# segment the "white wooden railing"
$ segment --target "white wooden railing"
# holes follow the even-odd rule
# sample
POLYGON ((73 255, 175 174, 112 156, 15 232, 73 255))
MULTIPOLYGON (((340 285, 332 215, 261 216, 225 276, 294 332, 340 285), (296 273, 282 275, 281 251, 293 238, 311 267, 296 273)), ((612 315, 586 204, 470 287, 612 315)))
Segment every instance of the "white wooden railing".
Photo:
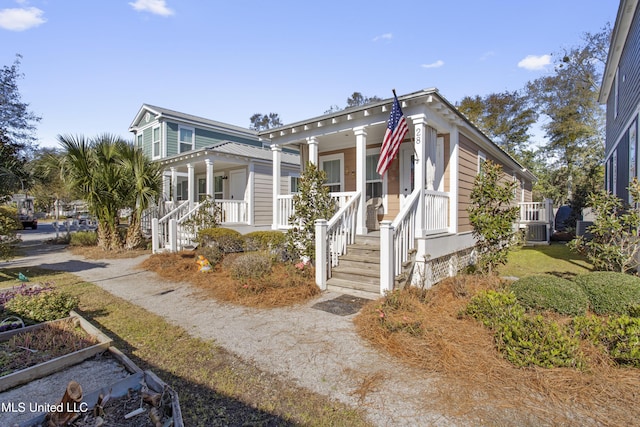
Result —
POLYGON ((553 223, 553 207, 552 200, 547 199, 543 202, 524 202, 518 203, 520 210, 519 221, 521 224, 525 224, 533 222, 546 223, 553 223))
POLYGON ((424 220, 425 233, 428 235, 447 232, 449 225, 449 193, 429 190, 425 190, 424 202, 425 208, 425 222, 424 220))
POLYGON ((248 223, 248 202, 244 200, 235 200, 231 199, 227 200, 223 199, 217 199, 213 202, 219 207, 220 217, 220 223, 240 223, 244 224, 248 223))
MULTIPOLYGON (((280 195, 277 197, 278 209, 278 213, 277 224, 278 228, 286 229, 291 227, 289 220, 295 212, 295 209, 293 205, 293 195, 280 195)), ((356 192, 330 192, 331 199, 336 203, 336 211, 345 206, 348 201, 352 200, 356 192)))
POLYGON ((347 250, 347 245, 355 243, 355 239, 359 201, 361 195, 358 191, 354 193, 350 193, 348 201, 344 199, 344 204, 334 215, 329 221, 323 220, 316 221, 316 282, 323 291, 326 287, 326 282, 331 276, 331 272, 332 268, 338 265, 339 257, 345 254, 347 250))
POLYGON ((184 215, 188 211, 189 205, 189 201, 184 201, 175 208, 161 218, 152 220, 152 251, 155 253, 162 249, 169 247, 172 250, 176 250, 175 231, 176 221, 184 215))
POLYGON ((393 289, 395 277, 401 270, 403 263, 409 259, 410 252, 415 249, 416 229, 416 217, 418 210, 418 203, 420 199, 420 189, 416 188, 406 200, 404 205, 400 212, 393 221, 382 221, 380 225, 380 293, 382 294, 393 289))

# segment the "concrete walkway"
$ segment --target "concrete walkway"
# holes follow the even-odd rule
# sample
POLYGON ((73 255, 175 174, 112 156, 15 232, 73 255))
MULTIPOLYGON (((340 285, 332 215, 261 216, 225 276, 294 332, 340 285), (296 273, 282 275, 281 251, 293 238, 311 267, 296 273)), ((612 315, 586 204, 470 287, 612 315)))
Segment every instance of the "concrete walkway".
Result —
POLYGON ((341 316, 311 307, 316 303, 335 299, 339 294, 327 292, 305 305, 286 308, 263 310, 234 306, 199 297, 196 289, 186 283, 169 282, 152 273, 136 268, 145 257, 129 259, 87 260, 51 245, 25 244, 28 256, 0 264, 0 268, 37 266, 68 271, 171 322, 184 328, 193 336, 210 340, 263 370, 276 374, 308 389, 355 407, 363 408, 373 424, 383 426, 439 426, 466 425, 468 421, 446 417, 434 410, 433 405, 428 403, 438 394, 434 380, 423 373, 400 364, 383 353, 372 348, 356 334, 352 320, 355 315, 341 316), (376 378, 373 388, 362 397, 356 392, 366 381, 376 378))

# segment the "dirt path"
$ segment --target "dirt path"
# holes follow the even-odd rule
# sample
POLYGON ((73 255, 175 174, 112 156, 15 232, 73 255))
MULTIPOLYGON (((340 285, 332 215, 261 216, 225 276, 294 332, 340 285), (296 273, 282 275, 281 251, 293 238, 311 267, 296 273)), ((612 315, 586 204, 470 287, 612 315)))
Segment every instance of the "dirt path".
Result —
POLYGON ((219 345, 265 371, 276 374, 301 386, 352 406, 364 408, 373 424, 383 426, 425 426, 477 425, 478 420, 473 421, 442 415, 432 404, 438 394, 437 380, 416 370, 408 368, 370 347, 356 333, 352 321, 353 315, 340 316, 312 307, 316 303, 335 299, 339 294, 327 292, 317 299, 305 305, 279 309, 261 310, 223 304, 199 297, 196 290, 187 283, 167 282, 155 274, 137 269, 144 258, 122 259, 87 260, 64 251, 33 244, 26 246, 28 256, 0 265, 0 267, 24 267, 33 266, 70 272, 120 297, 163 317, 172 323, 181 326, 194 336, 215 341, 219 345))

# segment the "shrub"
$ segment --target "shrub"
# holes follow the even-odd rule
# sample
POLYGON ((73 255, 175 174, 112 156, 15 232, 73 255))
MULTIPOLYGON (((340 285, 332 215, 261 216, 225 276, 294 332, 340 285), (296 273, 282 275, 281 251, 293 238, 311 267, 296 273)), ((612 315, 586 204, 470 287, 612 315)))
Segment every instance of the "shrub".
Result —
POLYGON ((511 293, 488 290, 479 293, 471 299, 465 310, 465 314, 469 315, 480 321, 486 326, 490 328, 495 328, 502 319, 509 318, 521 318, 525 312, 523 307, 517 303, 516 295, 511 293))
POLYGON ((243 280, 251 278, 259 278, 269 273, 271 269, 272 262, 271 258, 268 254, 255 252, 257 253, 251 253, 243 254, 234 259, 229 266, 232 277, 238 280, 243 280))
POLYGON ((68 294, 53 290, 46 292, 42 292, 36 295, 18 295, 5 303, 4 307, 7 311, 24 319, 28 319, 37 322, 50 321, 68 316, 70 311, 76 308, 78 304, 78 299, 68 294))
POLYGON ((216 246, 225 253, 243 252, 244 240, 242 236, 238 231, 226 228, 203 228, 198 233, 198 241, 200 246, 216 246))
POLYGON ((513 206, 513 192, 516 186, 516 181, 501 181, 502 170, 501 165, 486 160, 482 166, 482 171, 476 176, 473 188, 470 196, 471 200, 471 205, 468 209, 470 223, 473 227, 473 235, 476 239, 476 246, 479 255, 477 263, 477 270, 484 274, 492 274, 498 266, 507 262, 507 256, 511 246, 514 242, 514 233, 513 225, 519 214, 519 206, 513 206))
POLYGON ((588 298, 580 286, 568 280, 550 275, 537 275, 523 278, 515 282, 511 285, 511 289, 514 293, 519 303, 526 308, 537 310, 551 310, 563 314, 572 316, 585 314, 589 304, 588 298))
POLYGON ((577 276, 574 280, 585 292, 589 299, 591 308, 596 314, 627 314, 634 304, 640 304, 640 278, 623 273, 609 272, 593 272, 577 276))
POLYGON ((92 231, 77 231, 79 232, 72 233, 70 239, 70 246, 97 246, 97 233, 92 231))
POLYGON ((582 367, 578 340, 569 336, 554 322, 546 322, 542 316, 531 317, 526 315, 523 307, 517 303, 515 294, 489 290, 480 293, 471 299, 464 312, 481 321, 486 326, 493 330, 497 348, 512 363, 517 366, 529 366, 534 365, 548 368, 557 367, 582 367))
POLYGON ((8 259, 13 256, 14 246, 19 240, 16 234, 16 230, 22 229, 22 225, 18 220, 17 209, 9 206, 0 206, 0 259, 8 259))
POLYGON ((574 318, 571 325, 575 336, 589 341, 604 348, 611 358, 621 364, 627 364, 640 367, 640 318, 623 315, 619 317, 613 317, 607 320, 594 316, 583 316, 574 318))
POLYGON ((256 231, 244 235, 245 245, 245 250, 249 252, 252 251, 267 251, 280 252, 284 249, 286 236, 283 232, 272 230, 274 231, 256 231))

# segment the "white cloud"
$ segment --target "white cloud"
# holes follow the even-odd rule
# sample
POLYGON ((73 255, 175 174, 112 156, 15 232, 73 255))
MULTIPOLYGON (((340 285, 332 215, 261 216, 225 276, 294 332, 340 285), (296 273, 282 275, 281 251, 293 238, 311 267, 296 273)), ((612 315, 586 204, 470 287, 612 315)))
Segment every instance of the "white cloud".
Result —
POLYGON ((36 7, 31 7, 29 8, 13 8, 0 10, 0 28, 13 31, 22 31, 39 26, 47 21, 41 16, 45 13, 36 7))
POLYGON ((489 51, 485 53, 480 57, 481 62, 482 61, 484 61, 491 57, 495 56, 497 54, 493 51, 489 51))
POLYGON ((137 11, 146 11, 155 14, 163 16, 169 16, 174 14, 173 10, 167 7, 165 0, 136 0, 135 3, 128 3, 137 11))
POLYGON ((393 37, 392 33, 386 33, 382 34, 373 38, 374 43, 375 42, 381 40, 389 40, 393 38, 393 37))
POLYGON ((421 67, 429 69, 430 68, 438 68, 443 66, 444 65, 444 61, 440 60, 437 60, 436 62, 429 64, 421 64, 421 67))
POLYGON ((538 56, 534 55, 529 55, 517 63, 518 67, 523 68, 529 70, 543 70, 547 65, 551 64, 551 55, 545 55, 538 56))

